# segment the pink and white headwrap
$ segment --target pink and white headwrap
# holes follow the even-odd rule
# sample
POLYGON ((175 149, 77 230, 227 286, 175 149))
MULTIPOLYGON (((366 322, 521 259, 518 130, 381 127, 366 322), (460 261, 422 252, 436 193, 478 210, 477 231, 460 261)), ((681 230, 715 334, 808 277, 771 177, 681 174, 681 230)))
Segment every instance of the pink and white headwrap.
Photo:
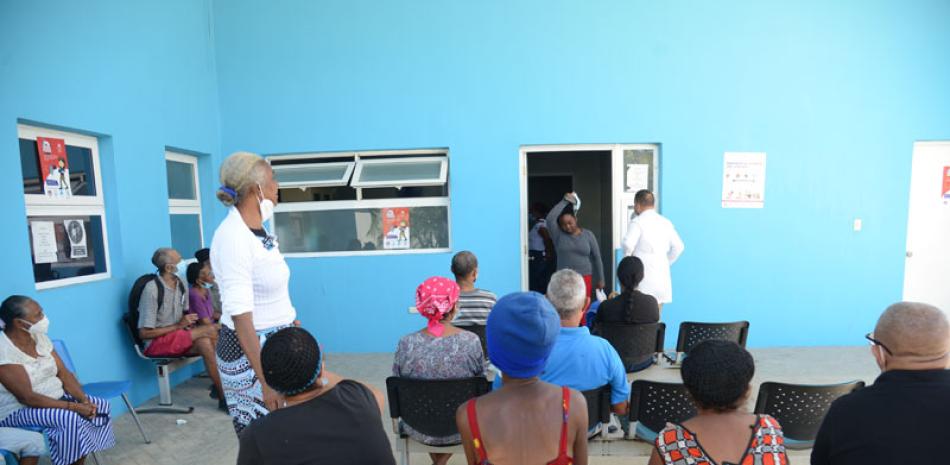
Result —
POLYGON ((428 332, 439 338, 444 332, 444 326, 441 322, 444 315, 452 311, 459 298, 460 288, 454 280, 441 277, 430 277, 419 286, 416 291, 416 309, 423 316, 428 319, 428 332))

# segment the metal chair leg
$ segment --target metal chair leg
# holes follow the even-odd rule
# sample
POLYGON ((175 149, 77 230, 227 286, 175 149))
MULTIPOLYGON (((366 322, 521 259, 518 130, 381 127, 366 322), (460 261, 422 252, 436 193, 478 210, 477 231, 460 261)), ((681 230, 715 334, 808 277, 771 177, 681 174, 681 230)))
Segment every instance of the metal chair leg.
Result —
POLYGON ((127 407, 130 413, 146 444, 150 444, 151 442, 146 433, 142 425, 135 409, 130 402, 130 401, 125 393, 122 393, 121 396, 127 407))
POLYGON ((410 461, 409 442, 408 438, 403 440, 404 447, 402 452, 401 465, 410 465, 410 461))
POLYGON ((97 456, 95 452, 93 452, 90 454, 93 460, 96 465, 100 465, 100 463, 97 456))

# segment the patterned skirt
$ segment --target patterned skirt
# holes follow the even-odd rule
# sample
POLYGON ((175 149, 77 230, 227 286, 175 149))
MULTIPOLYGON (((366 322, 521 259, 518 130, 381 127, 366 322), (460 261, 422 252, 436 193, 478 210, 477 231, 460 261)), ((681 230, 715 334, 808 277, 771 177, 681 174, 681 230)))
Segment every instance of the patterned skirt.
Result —
MULTIPOLYGON (((110 404, 105 400, 95 397, 89 396, 89 400, 97 406, 97 416, 91 420, 72 411, 56 408, 24 408, 14 411, 0 422, 0 427, 38 427, 42 429, 48 440, 50 451, 50 459, 53 465, 68 465, 93 452, 108 449, 116 445, 109 416, 110 404)), ((77 400, 67 394, 62 400, 73 401, 77 400)))
MULTIPOLYGON (((236 332, 225 325, 221 325, 216 351, 217 363, 225 398, 235 431, 238 434, 255 419, 266 415, 269 411, 265 408, 261 383, 258 379, 240 345, 236 332)), ((268 337, 279 330, 291 326, 290 324, 256 331, 262 348, 268 337)))

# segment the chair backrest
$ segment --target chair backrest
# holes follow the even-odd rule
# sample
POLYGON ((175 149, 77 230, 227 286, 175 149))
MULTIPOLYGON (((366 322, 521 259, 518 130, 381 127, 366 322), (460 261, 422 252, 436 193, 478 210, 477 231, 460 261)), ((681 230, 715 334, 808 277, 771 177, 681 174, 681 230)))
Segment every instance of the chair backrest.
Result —
POLYGON ((67 370, 75 374, 75 368, 72 360, 64 341, 59 339, 54 339, 52 341, 55 352, 58 354, 64 365, 67 370))
POLYGON ((635 324, 606 323, 597 326, 597 333, 611 344, 618 353, 625 367, 642 362, 647 357, 662 352, 665 336, 665 323, 635 324))
POLYGON ((134 345, 138 347, 140 351, 144 349, 144 341, 141 339, 138 327, 138 320, 132 312, 123 314, 122 320, 124 325, 128 331, 130 337, 134 345))
POLYGON ((604 424, 608 424, 610 420, 611 394, 611 390, 610 385, 605 385, 598 388, 586 391, 582 391, 586 401, 588 410, 588 429, 599 423, 604 424))
POLYGON ((688 354, 693 347, 702 342, 708 340, 725 340, 735 342, 745 348, 749 327, 749 321, 737 321, 739 322, 718 323, 684 322, 680 325, 676 349, 676 351, 688 354))
POLYGON ((481 343, 485 359, 487 360, 488 356, 487 348, 486 333, 486 325, 471 325, 469 326, 459 326, 458 328, 475 333, 478 336, 481 343))
POLYGON ((800 441, 810 441, 815 439, 819 428, 832 402, 840 397, 864 387, 865 383, 861 381, 852 381, 846 383, 827 385, 800 385, 771 382, 762 383, 759 390, 754 413, 759 414, 766 414, 773 417, 781 424, 785 437, 800 441))
POLYGON ((657 432, 661 431, 668 422, 682 422, 696 415, 697 411, 684 385, 679 383, 667 383, 641 380, 637 380, 632 383, 629 416, 630 422, 638 422, 652 431, 657 432))
POLYGON ((386 381, 390 414, 393 419, 400 419, 415 430, 426 435, 438 437, 450 436, 458 433, 455 421, 456 409, 469 399, 480 396, 490 391, 490 384, 484 377, 444 380, 426 380, 397 377, 389 377, 386 381))

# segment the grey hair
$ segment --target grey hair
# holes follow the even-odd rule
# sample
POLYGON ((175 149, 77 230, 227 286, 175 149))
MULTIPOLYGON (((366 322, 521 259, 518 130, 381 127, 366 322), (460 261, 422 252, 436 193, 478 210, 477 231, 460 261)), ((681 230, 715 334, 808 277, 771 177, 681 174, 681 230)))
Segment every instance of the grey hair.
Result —
POLYGON ((226 206, 232 206, 238 203, 240 197, 253 187, 266 182, 266 167, 269 166, 268 162, 258 155, 250 152, 235 152, 226 158, 220 169, 220 180, 222 187, 232 190, 237 193, 237 197, 222 189, 218 190, 216 194, 219 201, 226 206))
POLYGON ((5 328, 12 324, 15 319, 23 319, 27 314, 27 305, 35 301, 28 297, 20 295, 12 295, 3 301, 0 305, 0 320, 2 320, 5 328))
POLYGON ((153 254, 151 261, 154 266, 160 271, 163 271, 165 266, 172 264, 172 252, 178 252, 174 249, 169 247, 163 247, 156 250, 153 254))
POLYGON ((460 278, 468 276, 478 267, 478 262, 476 257, 471 251, 462 251, 453 256, 451 266, 451 270, 456 277, 456 278, 460 278))
POLYGON ((586 293, 586 287, 583 279, 581 275, 575 271, 568 269, 562 269, 553 274, 548 285, 547 290, 546 297, 556 309, 562 320, 571 316, 576 312, 582 310, 587 298, 586 293))

